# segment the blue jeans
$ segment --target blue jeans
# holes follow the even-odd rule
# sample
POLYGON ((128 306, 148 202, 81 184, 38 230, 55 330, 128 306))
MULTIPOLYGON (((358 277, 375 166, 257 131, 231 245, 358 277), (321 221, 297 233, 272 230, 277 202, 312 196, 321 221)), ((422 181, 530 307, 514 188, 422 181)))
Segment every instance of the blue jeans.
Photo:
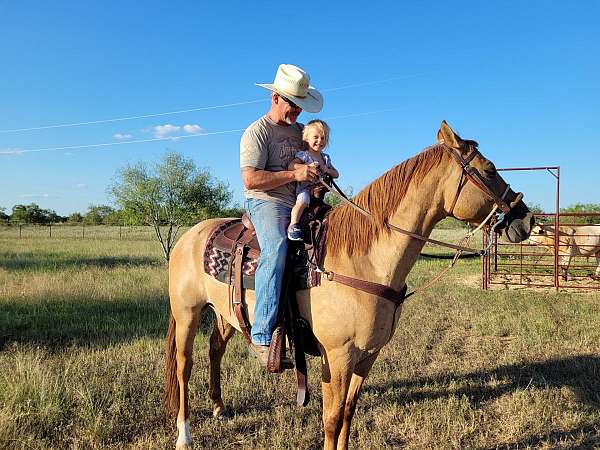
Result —
POLYGON ((273 329, 276 321, 280 295, 285 267, 288 245, 287 230, 290 220, 291 207, 271 201, 252 198, 246 198, 245 207, 255 228, 261 251, 255 277, 255 288, 256 302, 251 334, 252 342, 261 345, 270 345, 273 329))

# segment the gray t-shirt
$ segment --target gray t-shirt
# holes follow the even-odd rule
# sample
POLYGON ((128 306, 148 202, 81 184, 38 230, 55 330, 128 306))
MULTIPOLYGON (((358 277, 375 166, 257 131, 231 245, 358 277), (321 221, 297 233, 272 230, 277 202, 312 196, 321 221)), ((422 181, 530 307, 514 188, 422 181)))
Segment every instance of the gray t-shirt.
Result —
MULTIPOLYGON (((297 151, 303 148, 302 135, 302 125, 297 123, 289 126, 282 126, 272 121, 269 117, 265 115, 250 125, 245 131, 240 142, 240 168, 253 167, 260 170, 275 171, 273 172, 288 170, 288 166, 297 151)), ((292 182, 267 191, 243 189, 245 197, 269 200, 285 204, 291 207, 295 202, 295 191, 296 183, 292 182)))

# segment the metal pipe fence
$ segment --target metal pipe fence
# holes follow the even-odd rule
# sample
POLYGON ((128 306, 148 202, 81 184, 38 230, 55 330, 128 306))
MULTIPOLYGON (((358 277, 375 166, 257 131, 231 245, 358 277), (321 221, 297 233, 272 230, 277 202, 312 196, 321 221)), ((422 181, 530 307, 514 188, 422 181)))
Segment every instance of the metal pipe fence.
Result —
POLYGON ((542 213, 536 215, 538 222, 543 224, 544 234, 533 234, 527 241, 517 244, 508 243, 495 235, 491 253, 483 259, 483 288, 488 289, 494 285, 499 286, 545 287, 557 289, 600 290, 600 226, 600 213, 542 213), (588 219, 583 223, 578 223, 573 219, 588 219))
MULTIPOLYGON (((542 224, 547 233, 542 237, 531 236, 529 240, 518 244, 509 243, 494 235, 491 252, 482 258, 482 288, 488 289, 495 285, 506 288, 510 286, 533 287, 544 287, 558 289, 600 289, 600 284, 596 270, 600 271, 600 243, 596 234, 596 228, 600 233, 600 213, 585 212, 577 213, 560 213, 560 167, 556 166, 541 167, 511 168, 497 169, 501 171, 546 171, 555 179, 555 212, 536 214, 537 223, 542 224), (579 242, 588 238, 594 242, 582 249, 579 242), (586 226, 597 227, 589 229, 581 228, 586 226), (590 258, 595 258, 595 264, 590 262, 590 258), (572 237, 577 234, 577 240, 572 237)), ((488 244, 485 232, 483 246, 488 244)))

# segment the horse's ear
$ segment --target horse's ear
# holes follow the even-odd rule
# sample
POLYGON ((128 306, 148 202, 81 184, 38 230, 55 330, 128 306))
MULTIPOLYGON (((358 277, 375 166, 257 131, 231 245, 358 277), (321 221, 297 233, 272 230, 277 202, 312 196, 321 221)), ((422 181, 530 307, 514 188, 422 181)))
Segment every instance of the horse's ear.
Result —
POLYGON ((445 120, 443 120, 440 127, 439 131, 437 133, 437 139, 438 143, 444 143, 448 146, 455 149, 460 149, 462 141, 450 127, 445 120))

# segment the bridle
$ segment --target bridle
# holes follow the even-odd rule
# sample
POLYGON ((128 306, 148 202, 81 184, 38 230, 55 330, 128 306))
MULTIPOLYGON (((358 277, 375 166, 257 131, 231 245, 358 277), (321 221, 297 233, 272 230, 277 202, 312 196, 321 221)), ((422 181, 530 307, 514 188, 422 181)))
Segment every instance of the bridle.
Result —
MULTIPOLYGON (((469 152, 465 158, 443 142, 436 144, 451 155, 454 160, 459 164, 462 170, 455 196, 448 214, 452 215, 461 192, 467 181, 471 181, 489 199, 494 202, 494 206, 484 221, 474 230, 467 235, 464 240, 468 241, 474 234, 491 220, 497 210, 501 211, 494 223, 490 228, 490 238, 498 226, 503 223, 509 213, 523 199, 523 195, 520 191, 510 203, 506 203, 506 197, 510 189, 509 183, 500 197, 491 189, 486 180, 477 170, 469 164, 478 156, 482 156, 474 141, 466 141, 469 146, 469 152)), ((474 253, 483 256, 489 252, 493 240, 489 239, 490 244, 484 249, 475 249, 459 245, 447 243, 433 239, 405 230, 390 223, 386 219, 385 226, 392 230, 416 239, 456 250, 455 255, 450 266, 437 276, 425 286, 406 295, 406 285, 399 291, 395 291, 391 287, 338 274, 320 267, 316 263, 311 263, 316 267, 316 271, 325 275, 329 281, 334 281, 386 299, 394 303, 398 307, 407 298, 415 293, 419 292, 435 283, 448 270, 454 266, 460 255, 464 252, 474 253)), ((331 179, 334 190, 321 178, 319 182, 330 192, 344 202, 348 204, 360 213, 372 219, 372 214, 349 199, 331 179)), ((432 146, 426 150, 436 147, 432 146)))
POLYGON ((510 189, 510 184, 507 185, 502 195, 498 196, 489 186, 485 178, 481 175, 479 171, 470 165, 471 161, 478 156, 482 156, 477 147, 476 143, 472 141, 467 141, 469 146, 469 152, 464 159, 462 155, 443 143, 439 144, 443 149, 447 151, 462 168, 461 175, 458 185, 457 191, 449 211, 449 215, 453 215, 453 211, 461 192, 463 185, 463 181, 465 177, 477 187, 494 203, 496 208, 502 211, 502 219, 522 200, 523 195, 520 191, 508 205, 504 200, 510 189))

